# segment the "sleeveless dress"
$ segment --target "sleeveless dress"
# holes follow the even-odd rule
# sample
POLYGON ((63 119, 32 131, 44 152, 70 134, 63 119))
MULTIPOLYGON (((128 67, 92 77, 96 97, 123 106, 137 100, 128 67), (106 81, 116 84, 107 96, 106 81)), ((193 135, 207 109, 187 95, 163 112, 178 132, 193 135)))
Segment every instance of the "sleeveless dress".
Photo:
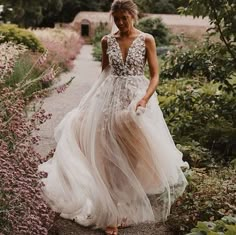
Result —
POLYGON ((47 177, 42 180, 44 184, 42 190, 45 199, 55 211, 61 213, 62 217, 75 220, 79 224, 86 226, 91 225, 95 228, 104 228, 108 225, 114 225, 121 222, 123 218, 127 218, 129 224, 135 224, 143 222, 165 221, 169 215, 171 205, 183 192, 187 184, 182 167, 188 167, 188 163, 182 161, 182 153, 176 148, 159 107, 156 93, 154 93, 148 102, 146 108, 139 108, 135 111, 136 104, 145 94, 150 81, 144 76, 145 58, 146 53, 145 44, 145 34, 141 33, 131 44, 125 61, 123 61, 119 45, 114 35, 107 35, 107 54, 109 58, 109 66, 102 73, 96 82, 75 109, 66 114, 55 130, 54 134, 57 144, 54 156, 49 160, 39 166, 39 171, 47 172, 47 177))

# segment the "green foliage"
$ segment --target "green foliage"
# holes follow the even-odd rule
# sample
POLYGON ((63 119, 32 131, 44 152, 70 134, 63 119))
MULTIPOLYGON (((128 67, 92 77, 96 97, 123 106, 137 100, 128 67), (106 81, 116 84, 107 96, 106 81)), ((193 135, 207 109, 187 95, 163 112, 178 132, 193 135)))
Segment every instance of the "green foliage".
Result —
POLYGON ((11 41, 18 44, 22 44, 26 46, 33 51, 37 51, 42 52, 45 50, 39 40, 35 37, 33 33, 27 30, 20 28, 15 25, 9 24, 1 24, 0 27, 0 34, 4 36, 1 38, 0 39, 0 43, 8 41, 11 41))
POLYGON ((219 36, 220 43, 210 45, 213 49, 209 47, 210 53, 213 57, 213 60, 210 60, 213 62, 214 66, 218 67, 219 73, 226 74, 224 84, 229 85, 228 79, 230 78, 231 74, 236 72, 236 17, 235 19, 236 11, 236 5, 235 1, 231 0, 189 0, 189 4, 185 7, 180 8, 180 12, 183 14, 191 14, 195 17, 201 16, 205 17, 209 17, 212 26, 208 29, 209 35, 219 36), (216 64, 214 61, 216 58, 216 64))
POLYGON ((188 2, 188 0, 137 0, 135 1, 139 8, 142 12, 152 13, 171 14, 176 14, 177 12, 177 8, 181 6, 186 6, 186 5, 188 2))
POLYGON ((233 76, 236 72, 235 65, 227 50, 225 48, 220 42, 210 42, 208 39, 200 44, 197 44, 193 49, 178 47, 166 56, 163 66, 161 76, 165 79, 173 79, 185 77, 189 77, 196 78, 200 77, 205 79, 208 81, 220 82, 219 86, 228 92, 234 92, 236 85, 231 82, 233 76), (224 66, 221 65, 224 64, 224 66))
POLYGON ((186 234, 188 235, 197 235, 201 234, 212 235, 219 235, 217 234, 226 235, 232 235, 236 234, 236 217, 228 216, 226 216, 222 218, 221 219, 214 222, 198 222, 196 228, 195 228, 191 230, 191 233, 186 234))
MULTIPOLYGON (((30 76, 30 80, 37 80, 37 78, 41 75, 42 71, 43 70, 35 67, 31 70, 32 67, 33 65, 33 61, 30 54, 25 54, 19 58, 15 64, 13 72, 9 78, 6 81, 5 85, 8 86, 16 88, 16 85, 20 83, 24 78, 28 72, 28 71, 32 70, 31 71, 30 76)), ((35 92, 38 91, 42 90, 48 87, 52 84, 50 83, 41 83, 43 82, 39 80, 35 82, 25 90, 24 95, 25 97, 29 96, 35 92)))
MULTIPOLYGON (((2 14, 3 19, 4 23, 9 21, 24 27, 35 27, 39 26, 46 27, 53 27, 55 22, 71 22, 79 11, 109 11, 113 0, 90 0, 89 2, 81 0, 50 0, 46 1, 42 0, 34 1, 22 0, 0 0, 0 4, 4 5, 4 10, 2 14)), ((187 0, 137 0, 135 1, 142 12, 176 14, 178 6, 186 6, 187 0)))
MULTIPOLYGON (((7 231, 10 235, 10 232, 12 228, 11 229, 11 224, 9 220, 4 216, 3 216, 0 214, 0 228, 2 229, 3 227, 8 228, 8 231, 7 231)), ((1 209, 0 213, 1 213, 2 213, 8 210, 8 205, 7 205, 8 203, 2 199, 6 198, 5 197, 5 193, 1 190, 0 191, 0 209, 1 209)), ((2 184, 0 182, 0 188, 2 188, 2 184)))
POLYGON ((232 57, 232 58, 236 59, 236 21, 235 17, 236 13, 236 4, 234 0, 189 0, 189 4, 184 8, 180 8, 179 11, 183 14, 192 14, 195 18, 200 16, 205 17, 209 17, 212 27, 208 29, 213 35, 217 33, 220 37, 221 41, 224 43, 232 57))
POLYGON ((103 36, 108 34, 110 33, 107 27, 107 24, 100 23, 100 25, 96 28, 95 33, 95 34, 92 40, 93 46, 93 50, 92 54, 95 59, 95 60, 100 61, 101 61, 102 57, 101 40, 103 36))
POLYGON ((235 142, 236 136, 236 97, 225 92, 217 89, 217 84, 202 82, 198 80, 193 81, 190 79, 181 79, 179 80, 167 81, 160 85, 158 90, 159 96, 159 100, 165 119, 172 134, 176 142, 180 144, 184 147, 191 146, 190 150, 193 151, 195 147, 198 150, 189 155, 187 160, 191 162, 195 166, 206 166, 211 163, 218 162, 231 162, 236 156, 235 142), (200 159, 196 158, 196 154, 200 154, 200 159), (207 155, 208 151, 212 152, 208 157, 207 155), (197 145, 192 143, 199 143, 197 145), (208 149, 207 152, 204 148, 208 149))
POLYGON ((47 24, 53 25, 54 22, 69 22, 73 21, 75 16, 81 11, 109 11, 111 6, 112 0, 90 0, 88 5, 88 2, 83 0, 64 0, 62 1, 63 5, 61 11, 56 14, 54 12, 52 7, 52 15, 50 18, 49 15, 50 11, 44 13, 45 16, 43 21, 41 24, 42 26, 49 25, 47 24))
POLYGON ((101 23, 101 21, 98 27, 96 27, 94 36, 92 40, 92 43, 97 43, 99 42, 100 44, 102 37, 103 39, 103 36, 110 33, 109 29, 108 28, 108 24, 104 23, 101 23))
POLYGON ((93 44, 93 49, 92 54, 95 60, 97 61, 101 61, 102 59, 102 52, 101 43, 98 42, 93 44))
POLYGON ((63 4, 63 0, 55 0, 43 1, 45 0, 32 1, 22 0, 1 0, 2 4, 4 5, 3 14, 2 14, 4 22, 8 22, 9 21, 23 27, 31 27, 29 26, 35 27, 40 25, 45 18, 54 20, 54 22, 57 21, 55 17, 58 13, 59 14, 62 9, 63 4))
POLYGON ((42 13, 41 11, 42 16, 42 20, 37 24, 29 24, 29 26, 41 26, 54 27, 54 23, 59 21, 58 16, 60 16, 60 12, 63 10, 63 6, 66 1, 64 0, 51 0, 49 1, 44 1, 43 4, 39 5, 42 7, 42 13))
POLYGON ((174 6, 178 11, 179 6, 180 7, 185 7, 189 5, 189 0, 170 0, 170 1, 174 6))
POLYGON ((1 1, 4 6, 3 13, 3 18, 4 22, 8 22, 9 21, 17 24, 24 27, 34 26, 38 24, 42 21, 43 18, 42 11, 45 4, 43 0, 35 1, 30 1, 14 0, 3 0, 1 1))
POLYGON ((136 0, 137 4, 142 12, 153 13, 163 13, 172 14, 176 13, 176 9, 174 5, 172 4, 170 0, 136 0))
POLYGON ((0 0, 0 4, 4 5, 2 16, 4 23, 9 21, 24 27, 35 27, 39 26, 44 27, 53 27, 55 22, 71 22, 79 11, 109 11, 112 1, 108 0, 90 0, 89 2, 81 0, 50 0, 46 1, 42 0, 33 1, 23 0, 0 0))
POLYGON ((191 167, 213 167, 216 165, 212 154, 210 150, 206 148, 205 148, 198 142, 194 140, 193 139, 190 143, 190 140, 185 140, 181 146, 181 144, 177 144, 177 148, 183 153, 183 156, 184 160, 188 162, 191 167))
POLYGON ((209 30, 209 36, 214 35, 214 41, 208 38, 202 43, 191 48, 178 46, 165 57, 162 65, 161 78, 166 79, 163 85, 158 88, 159 99, 163 109, 163 112, 171 132, 188 162, 195 167, 212 167, 220 163, 228 163, 235 164, 236 154, 236 115, 235 80, 236 72, 235 49, 235 30, 232 26, 235 20, 232 16, 236 9, 231 1, 217 1, 218 7, 213 4, 211 0, 191 0, 186 7, 181 9, 181 11, 191 13, 195 16, 201 15, 205 16, 209 15, 211 21, 213 26, 209 30))
MULTIPOLYGON (((220 167, 210 170, 193 168, 188 174, 188 180, 189 184, 185 192, 182 197, 178 199, 172 208, 172 211, 168 219, 167 223, 175 234, 185 234, 195 227, 198 221, 211 221, 218 220, 225 216, 233 216, 236 214, 235 201, 235 189, 236 171, 232 168, 227 168, 220 167)), ((204 231, 203 233, 198 234, 205 235, 204 231)))
POLYGON ((170 31, 168 29, 162 22, 160 18, 152 18, 147 17, 143 18, 138 21, 137 28, 146 33, 148 33, 152 35, 155 39, 157 47, 158 46, 167 45, 170 43, 171 37, 170 31))

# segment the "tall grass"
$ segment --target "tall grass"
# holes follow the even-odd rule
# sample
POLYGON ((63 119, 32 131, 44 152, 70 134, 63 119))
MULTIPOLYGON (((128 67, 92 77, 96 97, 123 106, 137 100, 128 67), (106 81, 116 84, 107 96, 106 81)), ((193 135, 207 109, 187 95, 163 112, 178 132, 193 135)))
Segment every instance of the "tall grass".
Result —
POLYGON ((44 46, 44 47, 48 49, 49 53, 48 60, 54 64, 58 64, 61 68, 65 70, 69 70, 73 68, 74 64, 73 63, 74 60, 80 51, 81 48, 83 44, 83 40, 82 39, 78 33, 69 29, 60 29, 56 28, 52 29, 48 28, 46 29, 41 29, 33 30, 33 32, 39 39, 44 46))

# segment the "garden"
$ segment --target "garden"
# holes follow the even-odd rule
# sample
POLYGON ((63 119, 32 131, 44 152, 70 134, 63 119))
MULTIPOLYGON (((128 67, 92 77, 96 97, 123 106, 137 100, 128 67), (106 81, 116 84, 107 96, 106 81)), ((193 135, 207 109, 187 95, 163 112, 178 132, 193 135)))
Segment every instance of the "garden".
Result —
MULTIPOLYGON (((236 22, 234 16, 236 12, 235 3, 228 1, 200 1, 193 1, 186 7, 178 8, 182 14, 191 14, 195 16, 209 17, 211 26, 200 41, 185 35, 173 35, 159 18, 154 19, 146 18, 141 19, 136 23, 137 28, 154 36, 156 43, 160 66, 160 84, 157 89, 158 99, 166 121, 179 150, 183 151, 183 157, 191 166, 190 170, 185 172, 189 183, 186 191, 182 197, 177 200, 168 219, 167 224, 175 234, 203 235, 208 234, 236 234, 236 184, 236 98, 235 94, 236 82, 236 22)), ((99 43, 103 35, 110 33, 102 23, 97 29, 93 42, 93 55, 95 59, 101 60, 101 51, 99 43)), ((150 76, 146 68, 146 75, 150 76)))
MULTIPOLYGON (((142 11, 153 11, 158 14, 154 9, 162 9, 161 13, 176 13, 201 17, 209 17, 211 25, 200 41, 185 35, 174 35, 163 23, 159 18, 154 19, 142 18, 137 22, 137 28, 154 36, 157 46, 157 51, 160 67, 160 84, 157 89, 158 100, 171 133, 179 150, 183 152, 183 157, 191 166, 185 173, 189 183, 185 193, 175 203, 166 224, 174 234, 205 235, 236 235, 236 96, 235 92, 236 84, 236 1, 229 0, 155 1, 155 8, 152 0, 146 1, 140 0, 136 2, 142 11)), ((69 85, 72 79, 67 83, 59 86, 54 86, 60 73, 72 70, 73 63, 84 42, 77 33, 68 28, 41 28, 42 25, 49 25, 58 19, 55 15, 49 14, 44 19, 38 14, 55 5, 55 10, 61 20, 69 21, 68 10, 73 6, 72 1, 65 1, 64 5, 59 1, 53 1, 46 7, 39 10, 38 6, 30 6, 34 10, 25 11, 25 17, 21 22, 20 28, 17 24, 19 18, 12 18, 12 23, 0 23, 0 184, 0 234, 41 234, 47 234, 53 223, 55 215, 45 203, 40 193, 41 185, 38 180, 45 175, 37 173, 37 166, 51 156, 52 152, 45 156, 41 156, 33 148, 39 143, 41 138, 34 133, 52 116, 42 108, 44 97, 48 96, 54 90, 61 94, 69 85), (38 21, 28 21, 31 12, 35 12, 35 17, 30 18, 38 21), (58 14, 64 9, 65 14, 58 14)), ((109 32, 105 25, 101 24, 97 29, 93 42, 93 55, 96 60, 101 60, 101 50, 100 41, 103 36, 109 32)), ((87 9, 81 0, 73 10, 107 10, 107 1, 91 1, 91 9, 87 9)), ((149 77, 148 66, 145 73, 149 77)), ((16 1, 17 8, 21 1, 16 1)), ((12 12, 6 12, 8 17, 12 12)))
POLYGON ((35 134, 35 131, 39 130, 41 124, 50 119, 51 114, 42 109, 43 98, 49 95, 54 90, 59 93, 63 92, 68 86, 71 81, 59 86, 52 86, 56 81, 59 74, 72 69, 74 60, 80 51, 83 41, 76 32, 68 29, 46 29, 28 30, 20 28, 16 25, 12 24, 1 24, 0 29, 0 96, 0 175, 1 180, 0 185, 0 228, 1 234, 47 234, 53 222, 54 214, 45 203, 41 194, 41 185, 38 180, 44 176, 37 173, 37 168, 39 164, 47 159, 51 155, 45 156, 41 156, 34 150, 34 146, 38 144, 40 137, 35 134))

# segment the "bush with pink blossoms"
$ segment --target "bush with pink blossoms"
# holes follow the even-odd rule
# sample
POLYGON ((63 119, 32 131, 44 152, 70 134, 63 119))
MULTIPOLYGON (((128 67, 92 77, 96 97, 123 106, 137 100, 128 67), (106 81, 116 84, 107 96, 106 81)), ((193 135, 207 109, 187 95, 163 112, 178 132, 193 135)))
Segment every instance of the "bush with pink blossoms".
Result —
POLYGON ((76 32, 70 29, 62 28, 48 28, 44 29, 41 29, 33 30, 33 32, 41 42, 45 48, 47 48, 49 52, 49 62, 50 64, 50 60, 53 64, 58 64, 59 66, 65 70, 69 70, 73 68, 73 61, 76 57, 77 55, 80 51, 82 44, 83 46, 83 41, 79 34, 76 32))
MULTIPOLYGON (((12 42, 7 42, 9 43, 4 42, 6 43, 1 43, 0 58, 0 71, 1 71, 0 75, 0 79, 7 77, 12 74, 14 66, 16 62, 20 55, 24 53, 26 51, 26 47, 22 45, 17 45, 12 42)), ((1 39, 2 37, 2 36, 0 37, 1 39)))
POLYGON ((1 87, 1 92, 0 97, 1 101, 0 122, 0 176, 1 180, 0 187, 1 194, 0 201, 1 209, 0 221, 3 218, 4 222, 0 223, 1 232, 5 234, 47 234, 47 230, 50 226, 53 220, 53 213, 47 206, 43 200, 41 194, 39 179, 39 175, 37 173, 37 167, 42 158, 39 154, 34 151, 33 145, 37 143, 40 137, 30 135, 35 128, 37 128, 38 124, 46 121, 51 116, 45 113, 42 109, 37 111, 29 121, 25 113, 25 103, 22 92, 7 88, 1 87))
MULTIPOLYGON (((48 114, 40 107, 29 116, 27 113, 28 101, 31 97, 38 98, 43 97, 48 90, 37 91, 25 97, 25 90, 34 83, 40 81, 47 82, 52 80, 56 75, 57 71, 54 66, 51 66, 34 79, 30 79, 33 68, 36 64, 44 62, 47 55, 43 54, 35 63, 22 79, 13 86, 6 85, 9 78, 14 71, 14 67, 20 55, 24 54, 26 49, 22 46, 9 43, 0 44, 1 58, 6 58, 0 61, 0 159, 0 234, 28 235, 46 235, 54 219, 54 214, 45 203, 41 194, 41 184, 39 179, 45 176, 37 172, 37 168, 40 163, 46 160, 49 156, 41 157, 34 149, 34 145, 38 143, 40 137, 33 134, 35 130, 39 130, 39 125, 43 123, 52 116, 48 114)), ((64 89, 71 81, 71 79, 68 83, 55 88, 61 93, 64 89)))

